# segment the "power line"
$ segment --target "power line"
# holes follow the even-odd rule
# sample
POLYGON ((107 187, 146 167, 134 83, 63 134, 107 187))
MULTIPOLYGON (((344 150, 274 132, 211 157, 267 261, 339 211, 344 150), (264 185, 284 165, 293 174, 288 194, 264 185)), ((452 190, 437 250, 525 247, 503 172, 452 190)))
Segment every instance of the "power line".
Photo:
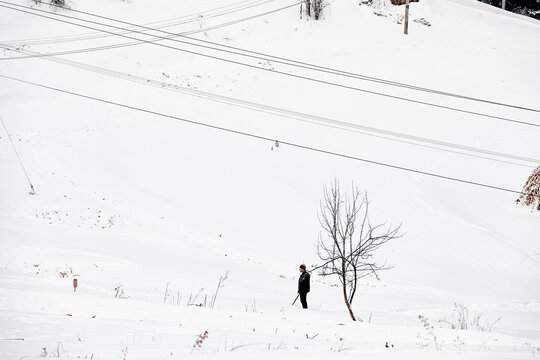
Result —
MULTIPOLYGON (((529 126, 540 127, 540 124, 538 124, 482 113, 457 108, 413 99, 364 89, 358 87, 350 86, 329 81, 312 78, 305 76, 261 67, 211 55, 205 54, 168 45, 148 41, 117 33, 67 21, 46 16, 19 9, 14 8, 4 5, 0 5, 2 7, 21 12, 69 24, 103 32, 135 40, 170 49, 181 51, 190 54, 202 56, 210 59, 217 60, 278 74, 319 83, 357 91, 412 103, 424 105, 463 113, 473 115, 495 119, 529 126)), ((189 45, 197 45, 174 39, 172 41, 187 43, 189 45)), ((111 25, 101 24, 99 25, 119 28, 111 25)), ((71 16, 56 14, 57 15, 72 18, 71 16)), ((99 23, 88 20, 81 20, 93 23, 99 23)), ((38 11, 49 13, 47 11, 37 10, 38 11)), ((15 6, 24 7, 21 4, 15 6)), ((294 4, 288 7, 298 5, 294 4)), ((287 7, 280 9, 281 11, 287 7)), ((3 58, 7 60, 10 58, 3 58)))
MULTIPOLYGON (((79 10, 69 9, 70 11, 83 14, 124 24, 145 29, 149 31, 153 31, 176 36, 204 43, 257 55, 255 58, 296 67, 352 78, 385 84, 391 86, 401 87, 413 90, 431 93, 439 95, 453 97, 478 102, 535 112, 540 112, 540 110, 526 107, 509 104, 452 93, 388 80, 345 71, 290 59, 253 51, 241 48, 186 36, 189 33, 177 34, 117 19, 79 10)), ((233 51, 229 51, 221 49, 188 43, 192 45, 233 54, 235 55, 253 58, 254 56, 233 51)), ((66 17, 94 23, 93 21, 67 16, 66 17)), ((21 6, 4 1, 0 2, 12 5, 21 6)), ((171 40, 173 41, 186 43, 178 40, 171 40)), ((52 13, 43 10, 39 10, 48 13, 52 13)), ((53 6, 60 7, 58 4, 53 6)), ((210 26, 209 30, 213 29, 210 26)))
MULTIPOLYGON (((13 10, 53 20, 107 33, 151 44, 162 47, 184 52, 234 64, 279 74, 296 78, 356 91, 403 101, 438 108, 484 117, 496 119, 498 120, 536 127, 540 127, 540 124, 533 123, 492 115, 457 108, 404 97, 368 90, 361 88, 309 77, 292 73, 283 72, 278 70, 265 68, 241 62, 212 55, 200 53, 194 51, 140 39, 129 36, 68 21, 54 18, 47 16, 3 5, 0 6, 13 10)), ((70 16, 59 14, 54 15, 66 17, 119 29, 121 28, 88 20, 78 19, 70 16)), ((169 40, 179 42, 195 46, 202 46, 175 39, 166 39, 169 40)), ((48 13, 50 12, 30 8, 37 11, 48 13)), ((281 9, 280 10, 297 5, 297 3, 281 9)), ((13 4, 20 7, 27 8, 25 6, 13 4)), ((0 1, 0 3, 7 3, 4 1, 0 1)))
MULTIPOLYGON (((191 31, 177 34, 166 37, 151 37, 152 40, 138 40, 130 42, 94 47, 50 53, 38 53, 31 55, 5 58, 0 58, 0 61, 5 60, 16 60, 25 59, 42 58, 68 55, 114 49, 143 44, 147 43, 148 44, 155 43, 164 40, 168 40, 182 35, 183 34, 194 34, 208 31, 210 27, 206 27, 191 31)), ((258 16, 268 15, 265 13, 254 16, 252 16, 231 22, 225 23, 211 27, 213 29, 220 27, 224 27, 244 21, 246 21, 258 16)), ((9 47, 9 42, 5 43, 5 50, 14 50, 9 47)), ((124 33, 129 33, 132 31, 127 31, 124 33)), ((276 11, 282 10, 280 8, 276 11)), ((105 36, 111 36, 110 34, 105 36)))
MULTIPOLYGON (((540 112, 540 110, 526 107, 519 106, 488 100, 432 89, 412 85, 364 75, 331 68, 305 62, 303 62, 283 57, 276 56, 232 46, 218 43, 207 40, 194 38, 184 35, 180 36, 191 40, 219 46, 227 48, 267 57, 268 58, 258 58, 262 60, 272 61, 293 66, 308 68, 317 71, 325 72, 343 76, 356 78, 369 81, 380 82, 389 85, 403 87, 420 91, 428 92, 440 95, 455 97, 468 100, 480 102, 519 109, 529 111, 540 112), (277 62, 275 59, 282 60, 277 62)), ((146 29, 150 31, 155 29, 116 19, 78 10, 68 9, 71 11, 130 25, 146 29)), ((157 30, 157 31, 171 35, 174 33, 157 30)), ((246 55, 232 52, 237 55, 246 55)))
MULTIPOLYGON (((183 49, 157 44, 157 42, 163 40, 168 40, 182 42, 173 38, 185 35, 195 34, 228 26, 251 20, 263 16, 278 12, 299 4, 299 2, 291 5, 235 20, 224 23, 177 34, 173 33, 169 36, 164 37, 152 35, 152 40, 145 40, 124 35, 127 33, 135 33, 143 35, 148 35, 141 31, 133 31, 123 28, 88 20, 78 18, 62 14, 50 12, 21 5, 8 3, 8 4, 37 11, 87 22, 122 30, 123 31, 117 33, 87 26, 34 13, 2 5, 0 7, 4 7, 16 11, 22 12, 56 21, 65 23, 89 29, 108 34, 107 36, 118 36, 136 40, 132 42, 89 48, 75 50, 52 54, 44 54, 38 57, 74 54, 94 51, 98 51, 124 47, 142 44, 153 44, 170 48, 181 51, 187 51, 183 49)), ((0 58, 0 60, 8 60, 29 58, 31 57, 22 57, 18 58, 0 58)), ((183 41, 183 43, 190 45, 196 46, 198 45, 183 41)), ((206 56, 206 55, 194 52, 189 52, 197 55, 206 56)), ((153 31, 159 31, 154 29, 153 31)))
MULTIPOLYGON (((235 20, 225 23, 207 27, 204 31, 212 30, 236 24, 274 13, 290 8, 299 4, 304 1, 299 1, 289 5, 262 13, 239 19, 235 20)), ((172 33, 176 37, 180 37, 192 34, 199 33, 202 31, 196 30, 185 32, 179 35, 172 33)), ((173 41, 180 42, 182 41, 175 39, 170 40, 173 41)), ((195 46, 198 46, 195 44, 189 43, 185 43, 195 46)), ((220 51, 217 48, 216 50, 220 51)))
MULTIPOLYGON (((163 24, 154 28, 147 28, 153 31, 158 31, 158 29, 166 28, 170 27, 213 18, 234 13, 265 4, 276 1, 277 0, 263 0, 251 1, 245 0, 236 3, 200 12, 171 19, 154 22, 146 24, 146 26, 163 24), (229 10, 217 12, 214 14, 202 15, 206 13, 211 13, 226 8, 233 8, 229 10), (246 5, 236 6, 244 3, 249 3, 246 5), (192 18, 186 20, 178 21, 182 19, 186 18, 192 18)), ((51 37, 28 39, 10 40, 2 41, 5 43, 19 43, 23 42, 27 45, 52 44, 55 43, 68 42, 100 38, 113 35, 104 35, 99 32, 94 32, 85 34, 51 37)), ((124 33, 130 33, 130 29, 126 29, 124 33)), ((49 5, 54 7, 56 4, 50 3, 49 5)), ((140 25, 135 25, 135 27, 140 27, 140 25)), ((63 9, 69 9, 64 7, 63 9)))
POLYGON ((30 186, 31 191, 29 193, 32 195, 36 195, 36 194, 35 190, 31 181, 24 165, 20 157, 12 140, 8 130, 1 116, 0 118, 0 122, 2 122, 4 128, 7 136, 10 141, 14 151, 23 170, 30 186))
MULTIPOLYGON (((126 47, 148 43, 149 44, 158 42, 164 40, 179 36, 184 33, 181 33, 174 36, 166 37, 167 38, 159 37, 153 37, 152 40, 145 41, 141 40, 116 44, 94 47, 50 53, 37 53, 33 55, 19 56, 18 57, 0 58, 0 61, 5 60, 17 60, 24 59, 43 58, 76 54, 114 49, 126 47)), ((202 28, 197 30, 191 31, 190 34, 198 33, 207 31, 209 28, 202 28)), ((10 48, 6 43, 3 49, 10 50, 18 50, 10 48)), ((229 23, 219 24, 220 27, 224 27, 230 25, 229 23)), ((243 21, 247 19, 243 19, 243 21)))
MULTIPOLYGON (((461 152, 467 151, 496 157, 528 162, 536 164, 540 163, 540 159, 536 159, 467 146, 391 131, 366 126, 327 118, 271 106, 216 94, 177 85, 108 69, 69 60, 47 57, 46 60, 104 75, 134 82, 145 85, 177 92, 229 105, 288 118, 299 121, 361 134, 386 140, 404 143, 463 155, 521 166, 530 167, 522 164, 461 152), (456 151, 438 147, 443 146, 456 149, 462 151, 456 151)), ((17 52, 28 54, 34 53, 27 50, 17 50, 17 52)))
POLYGON ((334 156, 363 162, 395 169, 461 183, 477 186, 519 195, 536 196, 540 195, 528 194, 519 191, 483 183, 466 180, 454 177, 437 174, 405 167, 371 160, 354 156, 322 149, 291 142, 273 139, 264 136, 232 129, 228 128, 166 114, 104 99, 78 93, 45 85, 0 74, 0 77, 27 84, 83 98, 140 112, 176 120, 191 124, 239 135, 261 140, 274 142, 278 141, 280 144, 334 156))

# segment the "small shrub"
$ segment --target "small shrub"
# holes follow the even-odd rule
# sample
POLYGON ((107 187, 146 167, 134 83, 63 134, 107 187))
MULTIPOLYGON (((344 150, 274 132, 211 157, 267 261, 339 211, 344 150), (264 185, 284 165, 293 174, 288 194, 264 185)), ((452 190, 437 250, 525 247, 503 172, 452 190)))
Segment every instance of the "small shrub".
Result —
POLYGON ((208 331, 205 330, 203 334, 198 335, 192 348, 192 352, 196 350, 202 350, 202 346, 204 342, 208 337, 208 331))
POLYGON ((253 303, 253 305, 245 305, 245 310, 247 313, 250 308, 251 308, 251 312, 257 313, 258 312, 257 309, 256 302, 254 298, 253 303))
POLYGON ((201 303, 197 303, 197 300, 201 294, 204 289, 202 288, 198 290, 198 291, 194 296, 193 293, 190 293, 190 295, 187 301, 187 305, 190 306, 201 306, 203 305, 202 301, 201 303))
POLYGON ((441 351, 442 347, 438 342, 438 339, 435 333, 434 328, 429 322, 427 317, 420 315, 418 317, 423 326, 424 332, 424 337, 419 332, 417 336, 418 341, 417 343, 418 347, 423 348, 427 348, 431 343, 435 347, 437 351, 441 351))
POLYGON ((528 342, 525 342, 524 344, 531 353, 533 358, 536 357, 537 354, 540 354, 540 346, 536 346, 528 342))
POLYGON ((525 206, 530 206, 534 210, 536 207, 536 210, 540 211, 540 166, 535 169, 529 177, 523 188, 522 193, 515 203, 521 204, 525 206))
POLYGON ((121 354, 121 356, 122 360, 126 360, 127 358, 128 351, 128 347, 126 345, 126 347, 122 349, 121 354))
POLYGON ((491 332, 494 327, 498 324, 501 319, 501 316, 496 320, 492 322, 487 321, 482 319, 482 314, 475 312, 471 318, 468 308, 462 304, 458 304, 454 302, 454 308, 450 319, 446 319, 446 318, 439 320, 439 324, 447 324, 453 329, 465 330, 470 329, 475 329, 484 332, 491 332))
POLYGON ((129 297, 125 295, 125 293, 123 285, 120 282, 115 288, 115 298, 120 298, 125 299, 129 298, 129 297))
POLYGON ((214 294, 213 293, 209 303, 209 307, 213 308, 215 305, 216 300, 219 292, 223 289, 225 280, 227 280, 228 279, 229 271, 227 271, 224 276, 220 276, 220 278, 218 282, 217 288, 214 294))

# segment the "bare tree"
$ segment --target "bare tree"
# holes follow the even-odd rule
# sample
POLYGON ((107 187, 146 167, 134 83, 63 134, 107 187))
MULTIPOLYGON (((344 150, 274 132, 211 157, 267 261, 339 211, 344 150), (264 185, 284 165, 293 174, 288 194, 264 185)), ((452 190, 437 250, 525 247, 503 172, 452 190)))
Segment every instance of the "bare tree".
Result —
POLYGON ((322 262, 320 276, 337 275, 342 286, 344 300, 352 320, 357 321, 351 307, 356 293, 359 279, 368 276, 374 276, 379 279, 377 272, 391 268, 385 264, 379 265, 373 259, 374 252, 390 240, 400 237, 399 232, 400 226, 395 228, 387 227, 383 224, 373 226, 369 219, 368 212, 369 204, 366 193, 360 191, 353 186, 353 192, 351 196, 343 195, 340 190, 339 183, 335 179, 330 188, 324 186, 324 198, 321 202, 318 216, 322 229, 318 239, 317 253, 322 262))
POLYGON ((323 10, 328 6, 328 4, 327 0, 303 0, 303 4, 305 7, 306 14, 308 17, 312 17, 316 20, 319 20, 321 18, 323 10))
POLYGON ((328 5, 326 1, 324 0, 314 0, 312 1, 313 15, 315 19, 315 20, 319 20, 322 15, 323 9, 328 5))
POLYGON ((535 169, 529 177, 523 188, 522 193, 515 203, 521 203, 526 206, 530 206, 534 209, 535 208, 540 212, 540 166, 535 169))
POLYGON ((308 16, 311 16, 311 0, 304 0, 305 5, 306 13, 308 16))

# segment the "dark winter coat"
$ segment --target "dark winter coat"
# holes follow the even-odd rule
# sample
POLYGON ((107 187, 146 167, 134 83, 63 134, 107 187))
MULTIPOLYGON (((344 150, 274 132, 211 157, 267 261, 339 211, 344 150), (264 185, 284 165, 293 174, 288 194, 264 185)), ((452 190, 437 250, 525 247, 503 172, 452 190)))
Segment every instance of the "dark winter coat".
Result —
POLYGON ((308 272, 306 271, 304 271, 300 276, 298 284, 298 293, 308 293, 310 290, 310 276, 308 272))

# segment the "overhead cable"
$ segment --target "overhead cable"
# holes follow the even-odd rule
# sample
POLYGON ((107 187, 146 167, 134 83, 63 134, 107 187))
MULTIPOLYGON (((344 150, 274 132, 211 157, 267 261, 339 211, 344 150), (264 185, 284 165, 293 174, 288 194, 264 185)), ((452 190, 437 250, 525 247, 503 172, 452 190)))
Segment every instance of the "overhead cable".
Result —
MULTIPOLYGON (((276 1, 277 0, 263 0, 251 1, 245 0, 236 3, 197 13, 182 16, 171 19, 152 22, 144 26, 156 26, 152 28, 148 27, 149 31, 158 31, 159 29, 168 28, 175 26, 182 25, 194 22, 198 22, 234 13, 276 1), (231 8, 226 10, 221 9, 231 8)), ((37 45, 44 44, 52 44, 100 38, 104 37, 113 36, 108 34, 104 34, 100 32, 93 32, 91 33, 59 36, 55 37, 48 37, 29 39, 7 40, 3 40, 4 43, 13 44, 37 45)), ((132 32, 128 27, 123 33, 128 33, 132 32)), ((57 5, 50 2, 49 6, 55 7, 57 5)), ((135 25, 135 27, 140 27, 140 25, 135 25)), ((63 9, 69 9, 64 7, 63 9)))
MULTIPOLYGON (((67 9, 73 12, 87 15, 128 25, 141 28, 147 30, 180 37, 203 43, 230 49, 237 50, 232 51, 206 46, 189 43, 190 45, 202 47, 246 57, 255 58, 266 61, 271 61, 282 64, 347 77, 368 81, 380 83, 391 86, 401 87, 413 90, 478 102, 484 103, 534 112, 540 112, 540 109, 537 109, 489 100, 423 87, 408 84, 355 73, 332 68, 272 55, 214 42, 207 40, 189 37, 189 32, 178 34, 150 27, 92 13, 73 9, 67 9), (240 54, 238 51, 245 52, 240 54)), ((96 23, 92 21, 74 17, 66 16, 66 17, 92 23, 96 23)), ((4 1, 0 1, 2 3, 19 6, 19 5, 4 1)), ((187 43, 177 40, 171 40, 176 42, 187 43)), ((131 32, 140 33, 137 30, 131 32)), ((39 10, 48 13, 52 13, 47 11, 39 10)), ((53 5, 59 8, 60 5, 53 5)), ((210 26, 208 30, 213 29, 210 26)))
MULTIPOLYGON (((517 160, 534 164, 534 168, 540 163, 540 159, 526 157, 447 142, 377 128, 328 118, 244 100, 208 92, 201 90, 165 82, 96 66, 60 58, 47 57, 46 60, 100 74, 166 90, 173 91, 192 96, 233 106, 238 107, 304 122, 378 138, 385 140, 398 142, 468 156, 511 164, 530 168, 530 166, 512 162, 517 160), (489 156, 494 156, 505 160, 497 159, 489 156), (467 152, 477 153, 482 155, 471 154, 467 152), (446 148, 456 149, 451 150, 446 148)), ((13 51, 26 54, 36 54, 30 51, 21 49, 13 51)))
POLYGON ((472 181, 454 177, 437 174, 429 172, 386 163, 336 152, 292 142, 274 139, 264 136, 206 123, 192 120, 138 107, 91 96, 82 94, 67 90, 41 84, 0 74, 0 77, 27 84, 87 99, 148 114, 176 120, 225 132, 244 136, 265 141, 269 141, 273 143, 277 142, 281 145, 287 145, 293 147, 325 154, 347 159, 368 163, 385 167, 423 175, 476 186, 513 194, 531 196, 540 196, 489 184, 472 181))
MULTIPOLYGON (((202 53, 155 42, 151 42, 126 35, 92 27, 31 12, 11 7, 4 5, 0 5, 2 7, 21 12, 41 17, 90 29, 104 32, 134 40, 140 41, 154 45, 208 58, 221 61, 287 76, 342 88, 403 101, 438 108, 484 117, 491 118, 503 121, 536 127, 540 127, 540 124, 533 123, 514 119, 477 112, 413 99, 369 90, 357 87, 342 84, 287 72, 262 67, 216 56, 202 53)), ((115 26, 105 24, 101 24, 93 21, 80 19, 76 20, 84 21, 114 28, 122 29, 115 26)), ((170 39, 170 40, 196 46, 198 45, 176 39, 170 39)), ((70 18, 74 18, 70 16, 59 14, 53 14, 70 18)), ((50 13, 46 11, 33 9, 41 12, 50 13)), ((15 6, 24 7, 21 4, 15 6)), ((0 1, 0 3, 7 3, 4 1, 0 1)))

